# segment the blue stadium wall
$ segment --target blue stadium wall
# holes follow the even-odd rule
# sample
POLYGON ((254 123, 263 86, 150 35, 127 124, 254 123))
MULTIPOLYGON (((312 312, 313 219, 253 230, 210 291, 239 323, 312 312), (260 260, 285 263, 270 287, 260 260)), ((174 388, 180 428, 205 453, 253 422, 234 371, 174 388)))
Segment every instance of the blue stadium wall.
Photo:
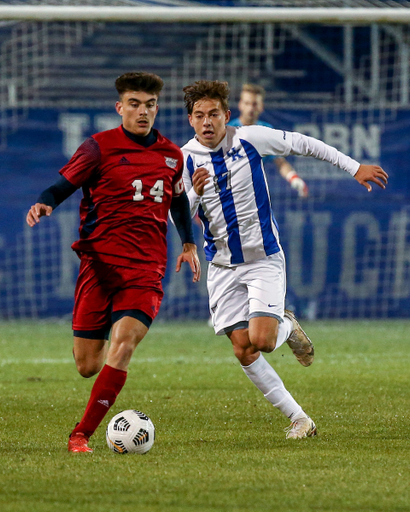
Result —
MULTIPOLYGON (((327 116, 326 123, 318 118, 313 126, 311 112, 265 112, 264 119, 285 130, 299 130, 326 140, 333 132, 333 142, 359 160, 379 163, 390 174, 389 187, 383 192, 375 185, 370 195, 352 179, 323 179, 320 196, 295 209, 272 194, 274 212, 279 224, 288 266, 289 300, 301 315, 313 318, 374 317, 410 317, 410 165, 409 161, 410 133, 410 111, 402 111, 381 127, 362 126, 352 115, 341 133, 331 127, 341 125, 327 116), (356 136, 365 139, 358 148, 356 136), (366 144, 366 138, 377 140, 374 144, 366 144)), ((87 111, 65 112, 54 110, 32 110, 19 130, 8 136, 7 147, 1 150, 0 177, 1 186, 0 233, 0 318, 17 318, 27 316, 52 317, 69 317, 72 307, 72 295, 77 269, 76 259, 67 256, 71 250, 67 235, 68 228, 72 242, 77 234, 77 218, 62 206, 54 212, 55 219, 44 219, 42 223, 55 222, 55 231, 43 239, 38 247, 31 250, 47 252, 47 246, 55 244, 55 237, 65 241, 63 246, 59 241, 53 277, 45 285, 40 274, 34 273, 32 289, 41 299, 42 307, 26 307, 21 298, 13 302, 13 291, 25 277, 20 264, 13 267, 11 255, 17 246, 17 241, 26 238, 25 215, 42 190, 54 182, 72 150, 67 137, 67 114, 82 115, 82 129, 76 135, 79 142, 102 127, 101 120, 113 119, 112 112, 87 111), (70 218, 69 227, 62 219, 70 218), (65 230, 64 238, 59 230, 65 230)), ((177 318, 208 318, 206 284, 193 285, 188 269, 175 276, 174 263, 180 247, 175 231, 171 226, 169 234, 169 248, 170 262, 164 282, 165 298, 159 318, 165 320, 177 318)), ((268 162, 267 169, 271 185, 275 186, 276 172, 268 162)), ((298 169, 303 169, 305 160, 296 159, 292 161, 298 169)), ((313 185, 306 170, 306 181, 317 189, 318 177, 313 185)), ((195 224, 197 240, 201 244, 200 227, 195 224)))

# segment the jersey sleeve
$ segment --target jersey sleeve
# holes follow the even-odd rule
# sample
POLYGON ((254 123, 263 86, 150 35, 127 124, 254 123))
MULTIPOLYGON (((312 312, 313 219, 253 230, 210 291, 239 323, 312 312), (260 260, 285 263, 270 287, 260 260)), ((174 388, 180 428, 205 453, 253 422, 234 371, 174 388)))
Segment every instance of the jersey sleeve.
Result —
POLYGON ((100 164, 101 156, 100 148, 97 141, 91 137, 83 142, 66 165, 59 171, 61 175, 65 177, 70 183, 79 188, 92 177, 93 174, 100 164))
POLYGON ((319 140, 302 134, 297 132, 291 132, 292 147, 291 154, 305 156, 311 156, 317 159, 326 161, 344 170, 353 176, 356 174, 360 166, 360 163, 339 151, 335 148, 326 144, 319 140))
POLYGON ((179 197, 184 191, 185 190, 184 183, 182 175, 183 170, 182 165, 181 167, 175 175, 173 179, 173 197, 179 197))
POLYGON ((184 183, 182 175, 183 175, 183 157, 182 153, 178 147, 179 156, 178 161, 178 169, 173 179, 172 185, 173 189, 173 197, 179 197, 185 190, 184 183))
POLYGON ((244 126, 239 128, 237 133, 239 138, 251 143, 262 157, 270 155, 273 156, 282 156, 287 157, 290 153, 292 148, 291 144, 292 140, 291 132, 281 130, 277 130, 266 126, 253 125, 251 126, 244 126))

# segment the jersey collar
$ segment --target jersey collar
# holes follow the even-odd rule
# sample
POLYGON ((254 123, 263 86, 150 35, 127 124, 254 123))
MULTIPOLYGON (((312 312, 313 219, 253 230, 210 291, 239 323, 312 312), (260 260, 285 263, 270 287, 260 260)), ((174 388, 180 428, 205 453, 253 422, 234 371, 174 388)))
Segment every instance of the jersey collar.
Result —
POLYGON ((134 142, 146 148, 156 143, 158 138, 158 134, 157 130, 153 129, 151 129, 150 133, 146 136, 138 136, 129 131, 125 129, 123 125, 121 125, 124 134, 134 142))

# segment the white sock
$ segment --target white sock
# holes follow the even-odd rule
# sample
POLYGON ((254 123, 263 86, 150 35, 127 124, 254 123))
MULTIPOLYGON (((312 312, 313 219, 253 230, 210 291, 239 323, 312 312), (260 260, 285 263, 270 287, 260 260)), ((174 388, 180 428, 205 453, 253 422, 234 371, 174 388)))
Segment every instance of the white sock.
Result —
POLYGON ((286 389, 280 377, 264 357, 261 353, 258 359, 248 366, 241 366, 248 377, 263 394, 270 403, 281 411, 284 415, 293 420, 297 418, 307 417, 303 410, 286 389))
POLYGON ((289 337, 293 329, 293 322, 288 318, 286 316, 280 324, 279 323, 278 334, 276 342, 275 350, 277 349, 286 342, 286 341, 289 337))

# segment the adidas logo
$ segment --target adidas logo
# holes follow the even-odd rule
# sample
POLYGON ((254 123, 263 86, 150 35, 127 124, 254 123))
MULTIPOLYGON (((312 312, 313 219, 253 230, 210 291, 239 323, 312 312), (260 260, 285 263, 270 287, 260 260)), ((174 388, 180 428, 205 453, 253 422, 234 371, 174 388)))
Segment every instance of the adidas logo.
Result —
POLYGON ((126 157, 122 157, 119 162, 120 165, 129 165, 131 163, 126 157))
POLYGON ((109 401, 107 400, 98 400, 97 402, 107 407, 110 407, 109 401))

